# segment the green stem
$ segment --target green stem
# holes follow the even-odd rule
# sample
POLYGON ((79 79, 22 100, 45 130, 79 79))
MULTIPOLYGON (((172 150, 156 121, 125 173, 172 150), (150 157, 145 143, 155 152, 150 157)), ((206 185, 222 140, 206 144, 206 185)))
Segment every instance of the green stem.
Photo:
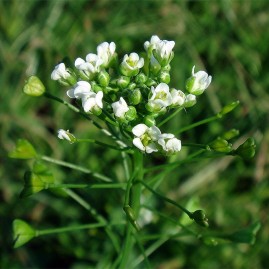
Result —
MULTIPOLYGON (((107 225, 107 222, 105 218, 101 215, 97 213, 95 209, 90 206, 87 202, 74 192, 71 190, 67 189, 63 189, 68 195, 83 207, 88 211, 89 211, 94 218, 100 223, 106 224, 107 225)), ((119 243, 116 236, 108 225, 104 229, 107 234, 112 242, 113 245, 117 253, 121 252, 120 251, 120 248, 119 243)))
POLYGON ((41 159, 48 162, 58 165, 66 167, 83 172, 83 173, 90 174, 94 177, 103 181, 108 182, 112 182, 113 180, 107 177, 106 176, 99 173, 93 172, 90 169, 80 166, 70 163, 59 160, 46 156, 40 156, 40 160, 41 159))
MULTIPOLYGON (((136 150, 133 156, 133 172, 127 184, 124 206, 124 207, 129 206, 130 202, 130 194, 132 185, 134 180, 142 180, 144 172, 143 171, 143 156, 141 152, 137 150, 136 150)), ((127 224, 126 238, 125 243, 123 247, 120 265, 119 264, 119 269, 125 269, 127 266, 130 254, 133 246, 132 227, 133 224, 129 221, 127 224)), ((141 189, 141 185, 137 184, 132 187, 134 187, 132 191, 132 207, 134 211, 135 219, 138 216, 140 208, 141 189)))
MULTIPOLYGON (((49 229, 39 230, 36 231, 36 237, 39 236, 51 234, 68 232, 73 231, 81 230, 86 229, 90 229, 103 227, 107 226, 107 224, 103 223, 90 223, 92 224, 87 224, 75 226, 58 228, 49 229)), ((122 225, 126 223, 124 222, 120 222, 116 223, 110 223, 109 225, 122 225)))
MULTIPOLYGON (((182 161, 174 162, 166 164, 156 166, 148 168, 145 169, 145 173, 150 172, 157 170, 158 170, 169 167, 174 168, 185 163, 187 163, 194 160, 195 157, 203 153, 208 150, 202 149, 198 151, 188 156, 189 157, 185 159, 182 161)), ((166 172, 165 170, 164 172, 166 172)))
POLYGON ((190 219, 194 219, 192 217, 193 214, 189 211, 174 201, 160 194, 153 189, 144 182, 140 180, 136 180, 137 183, 141 183, 143 185, 155 195, 160 198, 169 203, 174 205, 180 209, 189 216, 190 219))
POLYGON ((108 184, 48 184, 48 188, 71 188, 69 189, 76 188, 83 188, 100 189, 121 189, 125 187, 126 185, 126 183, 110 183, 112 184, 106 183, 108 184))
POLYGON ((101 125, 100 125, 89 117, 89 115, 88 115, 84 112, 79 109, 71 104, 63 100, 62 99, 47 92, 45 92, 44 95, 46 97, 53 100, 63 104, 73 111, 80 114, 81 115, 95 125, 97 128, 102 129, 103 129, 101 125))
POLYGON ((185 127, 180 129, 179 131, 175 132, 175 134, 179 134, 191 129, 195 128, 196 127, 213 121, 221 118, 220 114, 219 113, 213 116, 197 122, 189 125, 185 127))
POLYGON ((158 124, 157 123, 158 127, 160 127, 175 116, 176 115, 184 108, 182 107, 179 108, 170 115, 163 120, 163 121, 158 124))
POLYGON ((205 149, 209 151, 210 151, 210 147, 207 145, 202 144, 190 143, 182 143, 182 146, 185 147, 191 147, 205 149))
POLYGON ((133 149, 132 151, 129 147, 119 148, 119 147, 104 143, 94 139, 76 139, 76 142, 83 142, 94 143, 100 145, 104 147, 109 148, 120 151, 125 151, 129 153, 133 153, 133 149))

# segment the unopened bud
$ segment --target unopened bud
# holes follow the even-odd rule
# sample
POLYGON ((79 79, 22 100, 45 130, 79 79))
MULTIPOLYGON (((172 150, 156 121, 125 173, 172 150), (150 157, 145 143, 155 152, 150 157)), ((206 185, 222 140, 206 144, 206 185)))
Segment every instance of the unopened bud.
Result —
POLYGON ((196 211, 192 213, 191 218, 198 224, 204 227, 208 227, 209 226, 208 221, 208 219, 207 219, 203 210, 196 210, 196 211))
POLYGON ((117 79, 117 83, 116 81, 118 87, 122 89, 128 88, 126 87, 129 85, 130 81, 130 77, 125 76, 121 76, 117 79))
POLYGON ((128 91, 128 97, 130 104, 135 105, 139 104, 141 102, 142 96, 141 91, 139 89, 135 89, 131 91, 128 91))
POLYGON ((218 138, 209 144, 210 148, 215 151, 218 152, 230 152, 232 149, 232 145, 228 143, 228 141, 222 138, 218 137, 218 138))
POLYGON ((239 130, 235 129, 232 129, 224 133, 221 137, 226 140, 230 140, 235 137, 239 135, 239 130))
POLYGON ((189 95, 186 95, 185 99, 184 104, 183 104, 185 108, 191 107, 195 105, 197 101, 196 100, 196 96, 192 94, 187 94, 189 95))
POLYGON ((105 71, 104 70, 99 73, 97 78, 100 85, 104 87, 108 86, 110 79, 110 78, 109 74, 105 71))
POLYGON ((144 84, 147 80, 147 76, 143 73, 139 73, 135 78, 135 83, 140 84, 144 84))
POLYGON ((168 71, 161 71, 159 75, 160 81, 167 84, 170 82, 170 75, 168 71))
POLYGON ((235 154, 247 160, 253 158, 255 154, 255 150, 256 146, 254 139, 251 137, 249 138, 235 150, 235 154))
POLYGON ((135 119, 136 119, 137 115, 137 113, 135 107, 131 106, 127 107, 130 109, 125 113, 125 118, 127 121, 131 121, 135 119))
POLYGON ((238 101, 234 101, 236 102, 232 102, 231 104, 224 106, 220 112, 218 114, 219 117, 221 117, 226 114, 230 112, 236 108, 239 104, 240 102, 238 101))
POLYGON ((156 121, 154 117, 151 115, 149 115, 144 118, 144 123, 149 127, 155 126, 156 125, 156 121))

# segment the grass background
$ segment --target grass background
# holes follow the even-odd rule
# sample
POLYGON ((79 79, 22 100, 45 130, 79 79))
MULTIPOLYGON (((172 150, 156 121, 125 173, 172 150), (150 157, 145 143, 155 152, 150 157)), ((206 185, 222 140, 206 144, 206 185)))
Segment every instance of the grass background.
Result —
MULTIPOLYGON (((25 138, 32 142, 40 153, 87 166, 94 170, 109 175, 120 171, 117 153, 111 150, 107 151, 97 146, 71 145, 58 141, 56 133, 59 128, 69 129, 81 137, 93 138, 101 136, 97 129, 65 108, 44 98, 32 98, 22 95, 22 89, 25 79, 32 74, 37 74, 52 93, 65 98, 65 90, 49 79, 55 65, 67 56, 72 60, 95 51, 98 44, 104 41, 115 41, 119 55, 143 50, 143 43, 156 33, 161 39, 175 40, 175 56, 172 62, 171 86, 184 90, 184 82, 189 77, 193 64, 213 75, 213 82, 204 95, 200 97, 196 106, 182 113, 166 126, 169 133, 186 124, 208 117, 219 111, 221 107, 235 100, 240 100, 240 107, 220 121, 187 132, 179 138, 186 142, 207 143, 231 128, 239 128, 242 138, 235 143, 243 142, 248 136, 254 136, 257 143, 257 152, 254 160, 246 161, 236 158, 225 158, 214 160, 207 160, 181 167, 162 184, 161 192, 185 205, 190 198, 199 199, 209 218, 214 229, 222 231, 232 231, 246 226, 256 220, 261 220, 262 226, 255 245, 233 244, 225 242, 214 247, 205 245, 196 240, 171 240, 158 249, 151 257, 153 268, 268 268, 268 201, 269 189, 268 185, 269 101, 268 89, 269 85, 268 49, 269 39, 269 7, 266 0, 252 1, 115 1, 108 0, 84 1, 6 1, 0 0, 0 146, 0 216, 1 220, 0 255, 0 268, 103 268, 102 261, 111 258, 111 249, 102 231, 81 232, 42 237, 19 249, 12 249, 11 224, 14 218, 21 218, 40 228, 44 228, 91 222, 91 218, 80 208, 66 197, 54 193, 42 192, 28 199, 20 200, 19 196, 24 172, 30 163, 8 159, 7 155, 18 138, 25 138)), ((109 219, 121 215, 122 193, 112 192, 105 200, 101 191, 80 193, 98 210, 109 219)), ((77 172, 50 166, 58 180, 66 182, 70 179, 89 180, 77 172)), ((172 229, 166 223, 146 227, 148 233, 172 229)), ((173 210, 162 203, 158 203, 160 210, 174 215, 173 210)), ((163 159, 153 157, 152 163, 162 163, 163 159)))

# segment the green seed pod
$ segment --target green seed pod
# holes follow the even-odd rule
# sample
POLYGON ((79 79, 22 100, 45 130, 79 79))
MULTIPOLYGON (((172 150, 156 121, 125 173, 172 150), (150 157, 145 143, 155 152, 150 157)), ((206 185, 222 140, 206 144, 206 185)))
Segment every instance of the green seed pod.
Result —
POLYGON ((37 76, 33 76, 29 77, 25 84, 23 88, 23 92, 28 95, 30 96, 37 97, 43 95, 46 89, 45 88, 45 87, 41 81, 37 76))
POLYGON ((19 219, 15 219, 13 222, 13 232, 14 248, 17 248, 23 245, 29 241, 36 236, 36 231, 27 223, 19 219))
POLYGON ((37 154, 34 148, 30 142, 24 139, 19 139, 16 143, 15 149, 10 152, 9 152, 8 156, 11 158, 20 159, 31 159, 36 157, 37 155, 37 154))

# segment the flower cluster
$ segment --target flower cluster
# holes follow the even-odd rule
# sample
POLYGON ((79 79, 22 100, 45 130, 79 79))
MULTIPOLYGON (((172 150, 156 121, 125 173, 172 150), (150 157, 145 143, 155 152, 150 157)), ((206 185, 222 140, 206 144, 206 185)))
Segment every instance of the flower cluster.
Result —
POLYGON ((191 76, 186 82, 186 93, 178 89, 169 87, 170 77, 170 63, 174 56, 173 49, 175 45, 174 41, 161 40, 157 35, 151 37, 150 41, 145 41, 144 46, 147 55, 143 57, 134 52, 124 55, 121 59, 116 52, 116 46, 114 42, 109 43, 105 42, 97 46, 97 54, 89 53, 84 59, 80 58, 75 59, 74 66, 66 66, 64 62, 57 65, 51 75, 51 79, 59 81, 63 85, 71 87, 67 90, 67 96, 81 101, 82 107, 85 113, 97 115, 103 120, 109 117, 119 129, 123 133, 123 137, 129 138, 137 148, 146 153, 159 152, 168 155, 178 152, 181 148, 181 141, 172 134, 162 133, 157 126, 157 118, 174 109, 191 107, 196 104, 196 97, 204 92, 211 82, 211 77, 204 71, 194 72, 195 67, 193 67, 191 76))

